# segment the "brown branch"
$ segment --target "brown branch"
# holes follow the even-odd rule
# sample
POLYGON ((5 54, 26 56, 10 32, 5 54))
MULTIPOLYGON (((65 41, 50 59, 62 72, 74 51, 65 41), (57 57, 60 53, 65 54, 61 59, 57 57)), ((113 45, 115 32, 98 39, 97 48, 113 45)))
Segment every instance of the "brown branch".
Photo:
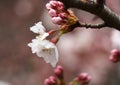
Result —
POLYGON ((91 25, 93 24, 80 23, 79 24, 78 26, 81 27, 83 27, 95 29, 98 28, 96 29, 101 29, 102 27, 106 27, 106 24, 104 23, 99 24, 95 24, 91 25))
POLYGON ((120 31, 120 16, 119 16, 108 8, 107 6, 103 4, 102 6, 98 4, 93 4, 85 3, 80 0, 58 0, 61 1, 65 4, 66 8, 75 8, 83 10, 91 13, 99 17, 105 22, 107 27, 112 27, 120 31))
POLYGON ((71 32, 72 31, 77 27, 82 27, 94 29, 101 29, 102 27, 106 27, 106 23, 96 24, 91 25, 93 24, 80 23, 79 21, 75 23, 76 24, 71 25, 67 31, 67 32, 71 32))

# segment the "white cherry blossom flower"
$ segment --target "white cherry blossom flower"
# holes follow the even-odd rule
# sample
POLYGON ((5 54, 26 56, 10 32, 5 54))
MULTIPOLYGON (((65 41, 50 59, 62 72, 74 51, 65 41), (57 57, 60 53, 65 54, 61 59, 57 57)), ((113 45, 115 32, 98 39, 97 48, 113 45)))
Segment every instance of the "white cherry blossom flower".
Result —
POLYGON ((53 66, 51 67, 55 67, 58 61, 58 51, 56 46, 51 42, 47 40, 42 40, 38 38, 34 39, 33 39, 31 43, 28 44, 29 47, 31 47, 32 53, 36 53, 38 57, 43 57, 47 64, 48 63, 49 63, 53 66))
POLYGON ((46 30, 44 26, 43 27, 42 22, 38 22, 37 25, 36 23, 34 27, 33 25, 30 29, 31 31, 37 34, 39 34, 39 36, 35 37, 40 39, 42 39, 40 40, 46 39, 47 36, 49 36, 49 33, 45 32, 46 30))
POLYGON ((44 34, 46 30, 44 26, 43 27, 42 22, 39 22, 34 25, 36 26, 33 26, 29 29, 33 32, 39 34, 44 34))
POLYGON ((39 34, 36 38, 32 40, 32 42, 27 45, 30 47, 31 47, 32 53, 36 53, 38 57, 43 57, 46 62, 46 63, 50 63, 53 67, 55 67, 58 61, 58 51, 56 46, 54 46, 56 45, 51 42, 47 40, 46 39, 47 36, 49 36, 49 33, 47 33, 45 28, 42 24, 42 22, 38 22, 35 26, 31 27, 30 30, 35 33, 39 34))

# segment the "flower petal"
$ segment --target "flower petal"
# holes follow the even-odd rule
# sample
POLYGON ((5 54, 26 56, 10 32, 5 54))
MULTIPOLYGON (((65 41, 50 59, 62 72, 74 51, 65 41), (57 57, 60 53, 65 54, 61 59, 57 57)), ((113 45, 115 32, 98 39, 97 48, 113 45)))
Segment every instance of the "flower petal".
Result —
POLYGON ((41 34, 45 33, 46 29, 45 28, 42 24, 42 22, 38 22, 36 25, 31 27, 30 30, 35 33, 40 34, 41 34))
POLYGON ((29 47, 31 47, 32 53, 36 53, 38 57, 43 57, 47 64, 48 63, 49 63, 53 66, 51 67, 55 67, 58 61, 58 51, 56 46, 51 42, 47 40, 42 40, 38 38, 34 39, 33 39, 31 43, 28 44, 29 47))

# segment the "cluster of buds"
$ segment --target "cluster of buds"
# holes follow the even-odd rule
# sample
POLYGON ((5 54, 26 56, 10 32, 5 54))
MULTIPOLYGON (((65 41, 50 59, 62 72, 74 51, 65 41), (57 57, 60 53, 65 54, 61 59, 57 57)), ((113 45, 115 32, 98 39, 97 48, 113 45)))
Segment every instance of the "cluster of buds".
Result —
POLYGON ((46 4, 46 8, 48 9, 49 13, 49 14, 52 18, 52 22, 55 24, 56 24, 60 25, 66 21, 68 15, 64 9, 64 4, 62 2, 58 1, 50 1, 50 2, 46 4))
MULTIPOLYGON (((45 80, 44 84, 47 85, 66 85, 64 78, 63 71, 64 70, 62 66, 58 66, 54 69, 54 73, 56 77, 52 76, 48 77, 50 78, 45 79, 45 80)), ((70 85, 85 85, 89 83, 91 79, 91 77, 86 73, 81 73, 80 75, 76 77, 69 83, 67 84, 70 85)))
MULTIPOLYGON (((71 10, 66 10, 64 4, 63 3, 59 1, 51 0, 50 2, 46 4, 46 8, 48 9, 49 13, 49 15, 53 18, 51 19, 54 24, 57 24, 61 26, 61 29, 64 29, 64 32, 66 28, 67 29, 68 29, 73 25, 77 23, 78 21, 78 19, 77 18, 71 10)), ((70 32, 68 30, 66 32, 70 32)))
POLYGON ((67 9, 66 11, 64 4, 62 2, 55 0, 50 0, 49 3, 46 4, 46 7, 50 16, 51 16, 51 21, 55 24, 59 25, 59 29, 56 30, 57 32, 56 36, 52 39, 53 40, 51 41, 56 43, 59 39, 61 35, 65 33, 70 32, 72 31, 74 26, 76 26, 77 22, 78 24, 78 19, 77 18, 72 11, 67 9))
POLYGON ((109 60, 115 63, 119 62, 120 60, 120 51, 116 49, 113 49, 110 53, 110 55, 109 60))
POLYGON ((63 72, 63 67, 62 66, 58 66, 54 69, 54 73, 56 77, 52 76, 48 77, 50 78, 45 79, 44 84, 47 85, 65 85, 64 81, 63 72))

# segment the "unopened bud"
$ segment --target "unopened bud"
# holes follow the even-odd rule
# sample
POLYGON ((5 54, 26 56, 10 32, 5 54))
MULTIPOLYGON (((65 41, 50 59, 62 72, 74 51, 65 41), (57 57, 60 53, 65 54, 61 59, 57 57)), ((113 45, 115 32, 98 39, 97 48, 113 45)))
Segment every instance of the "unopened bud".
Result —
POLYGON ((47 80, 46 78, 44 84, 47 85, 57 85, 57 81, 55 77, 54 76, 50 76, 47 80))
POLYGON ((110 53, 110 55, 109 60, 115 63, 119 62, 120 60, 120 51, 116 49, 113 49, 110 53))
POLYGON ((83 85, 88 84, 90 82, 91 78, 87 73, 82 73, 75 79, 77 80, 83 85))
POLYGON ((52 7, 56 7, 58 5, 58 1, 51 1, 49 2, 52 7))
POLYGON ((64 4, 62 2, 58 1, 58 4, 57 9, 60 10, 64 10, 64 4))
POLYGON ((62 2, 58 1, 58 5, 60 6, 64 6, 64 4, 62 2))
POLYGON ((50 80, 49 79, 45 79, 44 83, 45 85, 49 85, 50 84, 50 80))
POLYGON ((53 23, 56 24, 61 24, 63 21, 61 17, 53 17, 52 20, 53 23))
POLYGON ((64 13, 60 13, 58 16, 62 18, 62 19, 66 19, 67 18, 67 14, 63 12, 64 13))
POLYGON ((60 79, 63 79, 63 67, 61 66, 57 66, 54 71, 55 75, 60 79))
POLYGON ((47 2, 46 7, 48 10, 52 9, 50 3, 48 3, 47 2))
POLYGON ((49 15, 52 17, 56 17, 57 15, 57 14, 56 10, 52 9, 49 10, 49 15))

